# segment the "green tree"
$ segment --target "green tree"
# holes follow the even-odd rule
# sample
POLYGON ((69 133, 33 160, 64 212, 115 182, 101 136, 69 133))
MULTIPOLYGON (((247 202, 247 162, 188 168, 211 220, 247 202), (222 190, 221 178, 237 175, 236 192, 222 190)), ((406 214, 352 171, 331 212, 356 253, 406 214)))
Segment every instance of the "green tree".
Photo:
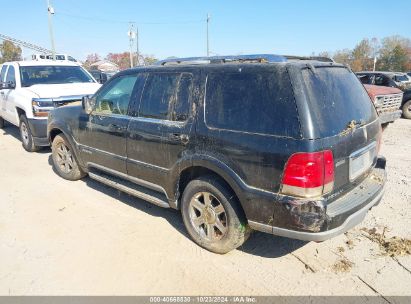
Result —
POLYGON ((351 67, 354 71, 367 70, 371 70, 373 67, 373 57, 372 59, 374 49, 369 39, 365 38, 359 42, 353 50, 352 53, 352 60, 351 67))
POLYGON ((0 61, 1 63, 11 61, 15 61, 22 60, 22 51, 20 47, 16 45, 9 41, 4 41, 0 46, 0 50, 1 56, 0 61))
POLYGON ((383 39, 380 51, 380 55, 377 64, 378 69, 382 70, 393 71, 406 71, 410 60, 409 56, 408 51, 411 47, 411 40, 400 36, 391 36, 383 39))
POLYGON ((351 65, 352 59, 352 54, 351 50, 347 49, 342 49, 344 50, 339 50, 335 52, 333 58, 335 62, 347 65, 351 65))

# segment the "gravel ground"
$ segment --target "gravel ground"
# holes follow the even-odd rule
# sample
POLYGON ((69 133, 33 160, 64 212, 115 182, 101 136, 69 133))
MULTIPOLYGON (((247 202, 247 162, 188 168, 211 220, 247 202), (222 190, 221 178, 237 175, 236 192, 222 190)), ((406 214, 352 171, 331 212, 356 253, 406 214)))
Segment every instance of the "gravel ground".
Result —
POLYGON ((82 181, 70 182, 58 177, 52 170, 49 148, 38 153, 27 153, 22 149, 17 128, 9 126, 0 131, 0 295, 251 295, 411 295, 411 255, 398 256, 405 242, 399 238, 411 238, 411 120, 401 119, 387 128, 381 153, 388 159, 388 181, 385 195, 380 205, 371 210, 362 224, 343 235, 322 243, 307 243, 255 232, 243 247, 225 255, 216 255, 202 249, 189 240, 178 212, 157 207, 104 186, 87 178, 82 181), (393 248, 393 257, 384 253, 393 248))

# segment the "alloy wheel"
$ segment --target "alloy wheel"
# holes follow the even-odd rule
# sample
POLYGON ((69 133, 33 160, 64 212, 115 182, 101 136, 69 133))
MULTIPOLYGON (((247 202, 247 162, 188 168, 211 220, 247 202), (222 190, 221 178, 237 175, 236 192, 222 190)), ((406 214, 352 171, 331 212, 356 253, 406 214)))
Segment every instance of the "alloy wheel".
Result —
POLYGON ((199 235, 209 241, 217 241, 222 239, 227 232, 228 228, 227 217, 224 207, 218 199, 214 195, 209 192, 199 192, 193 196, 190 202, 189 207, 190 222, 199 235))
POLYGON ((60 168, 64 173, 69 174, 73 169, 74 165, 74 161, 72 153, 68 147, 63 143, 60 143, 57 147, 56 151, 57 153, 57 162, 60 168))

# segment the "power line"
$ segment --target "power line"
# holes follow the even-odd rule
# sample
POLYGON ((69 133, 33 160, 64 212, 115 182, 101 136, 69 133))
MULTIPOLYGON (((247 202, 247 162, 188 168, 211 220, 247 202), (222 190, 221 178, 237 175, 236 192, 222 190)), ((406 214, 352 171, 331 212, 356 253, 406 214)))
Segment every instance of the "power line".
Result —
POLYGON ((55 15, 61 15, 59 16, 69 17, 73 18, 86 20, 92 22, 112 23, 123 24, 129 24, 130 22, 134 23, 138 25, 168 25, 189 24, 201 23, 205 21, 203 20, 191 20, 175 21, 171 21, 149 22, 142 22, 130 21, 120 20, 101 18, 97 17, 93 17, 78 15, 68 13, 56 12, 55 15))
POLYGON ((11 42, 22 47, 23 47, 37 51, 44 54, 48 54, 52 53, 52 51, 42 47, 35 45, 31 43, 16 39, 6 35, 2 34, 0 34, 0 39, 11 42))

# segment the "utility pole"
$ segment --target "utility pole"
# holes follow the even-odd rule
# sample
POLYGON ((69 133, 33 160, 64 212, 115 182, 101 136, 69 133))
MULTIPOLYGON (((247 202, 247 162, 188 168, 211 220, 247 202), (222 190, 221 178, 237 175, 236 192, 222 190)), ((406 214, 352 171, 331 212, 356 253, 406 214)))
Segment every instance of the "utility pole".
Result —
POLYGON ((210 14, 207 14, 207 20, 206 18, 207 26, 207 56, 208 58, 210 54, 209 43, 209 26, 210 18, 210 14))
POLYGON ((54 15, 54 8, 51 6, 50 1, 51 0, 45 0, 47 1, 48 15, 48 23, 49 31, 51 42, 52 52, 52 56, 53 60, 56 60, 56 54, 55 47, 53 30, 52 23, 52 15, 54 15))
POLYGON ((130 22, 130 27, 128 32, 130 48, 130 67, 132 67, 134 66, 133 61, 133 49, 134 41, 136 33, 134 31, 134 23, 130 22))

